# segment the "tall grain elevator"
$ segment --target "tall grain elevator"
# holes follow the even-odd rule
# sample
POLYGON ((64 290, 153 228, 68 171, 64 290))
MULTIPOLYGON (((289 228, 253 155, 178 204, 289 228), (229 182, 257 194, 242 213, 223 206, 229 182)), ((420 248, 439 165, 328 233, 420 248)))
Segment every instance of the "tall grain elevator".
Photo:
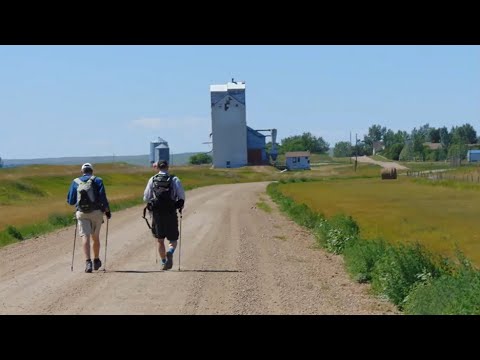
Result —
POLYGON ((245 91, 245 82, 235 82, 234 79, 226 84, 210 85, 211 103, 212 131, 212 143, 213 167, 218 168, 231 168, 245 166, 247 165, 247 135, 246 114, 245 91))

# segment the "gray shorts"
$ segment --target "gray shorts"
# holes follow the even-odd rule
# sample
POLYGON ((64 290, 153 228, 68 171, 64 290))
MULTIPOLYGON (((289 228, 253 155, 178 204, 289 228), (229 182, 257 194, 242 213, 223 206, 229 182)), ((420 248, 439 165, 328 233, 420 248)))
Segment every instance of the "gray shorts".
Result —
POLYGON ((103 212, 100 210, 95 210, 89 213, 85 213, 78 211, 76 213, 76 217, 78 221, 79 232, 80 236, 95 235, 98 237, 100 233, 100 229, 103 221, 103 212))

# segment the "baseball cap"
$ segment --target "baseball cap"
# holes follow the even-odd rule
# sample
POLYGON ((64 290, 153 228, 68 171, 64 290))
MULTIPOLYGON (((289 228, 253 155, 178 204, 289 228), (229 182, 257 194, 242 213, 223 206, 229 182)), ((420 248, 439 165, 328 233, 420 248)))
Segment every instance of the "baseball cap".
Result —
POLYGON ((166 160, 160 160, 159 159, 158 164, 159 169, 160 167, 164 167, 168 166, 168 161, 166 160))
POLYGON ((86 169, 91 169, 89 170, 93 171, 93 167, 90 163, 86 163, 82 165, 81 170, 84 171, 86 169))

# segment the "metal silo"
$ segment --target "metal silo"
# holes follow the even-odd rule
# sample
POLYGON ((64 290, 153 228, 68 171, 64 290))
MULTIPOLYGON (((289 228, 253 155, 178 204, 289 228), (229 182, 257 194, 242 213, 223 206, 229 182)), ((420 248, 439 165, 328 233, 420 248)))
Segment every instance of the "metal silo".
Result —
POLYGON ((169 143, 163 142, 155 148, 156 152, 156 161, 160 160, 165 160, 170 161, 170 156, 168 144, 169 143))
MULTIPOLYGON (((158 155, 157 147, 162 144, 166 146, 168 149, 168 143, 163 139, 159 137, 157 139, 150 142, 150 149, 149 158, 150 164, 159 160, 158 155)), ((167 160, 169 159, 167 158, 166 158, 167 160)))

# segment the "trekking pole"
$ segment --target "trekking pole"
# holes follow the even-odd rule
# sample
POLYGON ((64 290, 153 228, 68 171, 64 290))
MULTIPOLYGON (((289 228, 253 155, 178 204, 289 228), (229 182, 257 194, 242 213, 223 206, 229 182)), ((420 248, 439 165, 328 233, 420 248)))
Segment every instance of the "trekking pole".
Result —
POLYGON ((178 271, 180 271, 180 267, 181 253, 181 240, 182 224, 182 219, 183 217, 182 210, 180 210, 180 223, 179 240, 179 264, 178 271))
MULTIPOLYGON (((159 242, 158 237, 157 239, 155 235, 154 238, 154 245, 156 257, 155 256, 156 260, 156 264, 158 264, 158 258, 159 252, 158 248, 159 246, 159 242)), ((152 224, 153 226, 153 221, 152 219, 153 215, 151 215, 151 218, 152 224)))
POLYGON ((75 249, 76 237, 77 231, 78 221, 75 216, 76 223, 74 237, 73 247, 72 256, 71 271, 73 272, 74 257, 75 249))
POLYGON ((107 252, 108 236, 108 229, 109 219, 107 218, 106 232, 105 245, 104 263, 104 267, 103 271, 106 272, 106 266, 107 252))

